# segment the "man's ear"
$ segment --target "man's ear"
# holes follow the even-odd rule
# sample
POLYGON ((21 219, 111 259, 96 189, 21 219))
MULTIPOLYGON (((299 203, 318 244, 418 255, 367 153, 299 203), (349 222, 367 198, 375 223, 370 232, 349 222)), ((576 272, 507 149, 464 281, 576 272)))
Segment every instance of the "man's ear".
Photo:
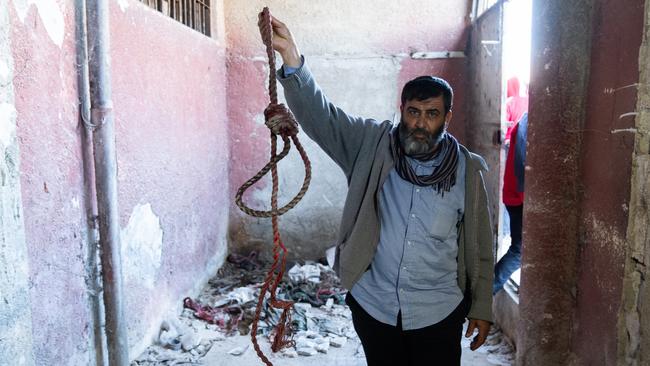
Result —
POLYGON ((450 110, 446 113, 445 118, 445 125, 447 128, 452 118, 452 110, 450 110))
POLYGON ((404 108, 403 104, 400 104, 399 110, 400 108, 400 113, 403 113, 403 108, 404 108))

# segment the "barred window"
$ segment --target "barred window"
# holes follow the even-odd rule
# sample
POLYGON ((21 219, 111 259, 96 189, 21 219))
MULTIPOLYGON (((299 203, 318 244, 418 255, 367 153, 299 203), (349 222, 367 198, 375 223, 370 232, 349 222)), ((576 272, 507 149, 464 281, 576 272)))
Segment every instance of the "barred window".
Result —
POLYGON ((472 15, 472 19, 476 19, 479 17, 493 6, 499 2, 501 0, 474 0, 473 3, 472 15))
POLYGON ((211 35, 210 28, 210 0, 140 0, 141 2, 184 24, 193 29, 207 36, 211 35))

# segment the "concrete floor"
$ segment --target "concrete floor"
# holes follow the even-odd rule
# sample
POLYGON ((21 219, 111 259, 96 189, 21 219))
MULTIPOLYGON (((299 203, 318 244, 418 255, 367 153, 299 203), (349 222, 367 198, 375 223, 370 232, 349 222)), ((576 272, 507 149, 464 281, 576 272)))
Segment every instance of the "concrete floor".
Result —
MULTIPOLYGON (((314 356, 305 356, 287 357, 281 353, 273 354, 267 342, 261 342, 261 348, 264 353, 274 365, 283 366, 329 366, 333 365, 342 366, 365 366, 366 362, 358 339, 351 339, 341 348, 330 348, 327 354, 320 353, 314 356)), ((250 366, 263 365, 252 346, 250 336, 227 337, 223 341, 215 342, 207 355, 202 360, 204 365, 213 366, 250 366), (238 356, 230 355, 229 351, 241 347, 247 347, 245 352, 238 356)), ((476 351, 470 351, 469 346, 470 340, 463 338, 462 343, 462 356, 461 365, 466 366, 514 365, 514 353, 512 349, 505 341, 499 331, 491 334, 485 345, 476 351)))

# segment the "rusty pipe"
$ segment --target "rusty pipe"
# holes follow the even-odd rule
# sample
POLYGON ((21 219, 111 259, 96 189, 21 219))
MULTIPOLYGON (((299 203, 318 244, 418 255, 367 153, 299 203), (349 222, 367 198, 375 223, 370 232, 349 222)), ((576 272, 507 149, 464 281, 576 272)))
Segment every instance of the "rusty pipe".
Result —
POLYGON ((111 98, 109 26, 109 0, 86 0, 89 59, 89 79, 91 102, 90 122, 92 129, 97 207, 104 305, 105 309, 105 328, 109 366, 129 366, 128 343, 124 311, 124 300, 120 248, 120 234, 117 189, 117 165, 114 126, 113 105, 111 98))
POLYGON ((90 343, 94 346, 94 359, 90 361, 95 365, 100 366, 107 364, 105 348, 104 323, 104 310, 103 303, 100 298, 102 292, 101 288, 98 252, 99 234, 97 228, 97 209, 93 155, 92 129, 90 125, 90 115, 91 103, 88 64, 88 44, 87 37, 86 0, 75 0, 75 17, 76 51, 79 103, 81 151, 83 170, 83 202, 85 214, 85 231, 84 235, 86 240, 85 279, 89 301, 89 311, 91 315, 92 338, 90 343))

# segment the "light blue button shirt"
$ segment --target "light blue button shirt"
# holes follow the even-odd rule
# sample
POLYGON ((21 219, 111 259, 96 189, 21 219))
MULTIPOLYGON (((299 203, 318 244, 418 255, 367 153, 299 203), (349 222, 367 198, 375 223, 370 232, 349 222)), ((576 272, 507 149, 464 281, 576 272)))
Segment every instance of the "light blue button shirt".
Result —
MULTIPOLYGON (((417 329, 435 324, 447 317, 462 301, 463 295, 457 283, 458 225, 463 216, 465 193, 465 156, 460 152, 456 175, 456 183, 449 192, 439 193, 432 187, 420 187, 401 178, 395 169, 390 172, 379 193, 380 237, 377 249, 370 267, 353 287, 351 293, 364 310, 378 321, 395 326, 398 313, 401 309, 402 325, 403 330, 417 329)), ((417 175, 429 175, 441 162, 441 156, 423 163, 414 159, 408 159, 417 175)))

